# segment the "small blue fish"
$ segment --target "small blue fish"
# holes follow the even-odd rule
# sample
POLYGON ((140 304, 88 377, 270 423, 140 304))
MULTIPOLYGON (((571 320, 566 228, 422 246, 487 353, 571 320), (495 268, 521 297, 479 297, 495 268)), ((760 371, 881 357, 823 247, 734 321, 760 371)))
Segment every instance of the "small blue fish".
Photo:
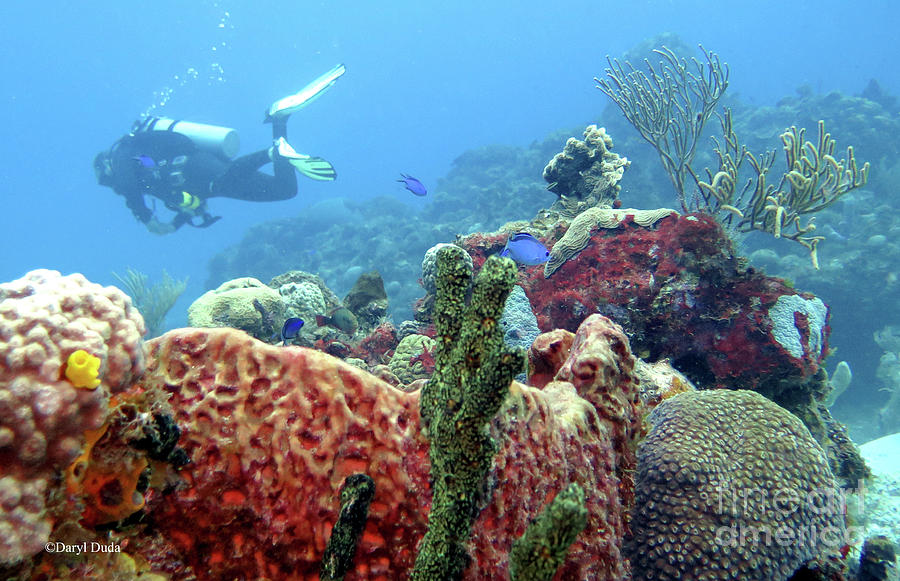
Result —
POLYGON ((296 338, 304 324, 304 320, 294 317, 290 317, 284 323, 281 332, 282 345, 286 345, 288 340, 296 338))
POLYGON ((519 232, 510 236, 505 247, 499 255, 504 257, 508 257, 520 264, 531 266, 540 264, 548 261, 550 252, 539 240, 532 235, 526 232, 519 232))
POLYGON ((132 158, 139 162, 142 167, 147 168, 152 168, 156 165, 154 160, 150 157, 146 155, 139 155, 132 158))
POLYGON ((401 173, 402 179, 395 180, 405 184, 405 188, 415 195, 420 196, 425 196, 427 193, 425 186, 417 179, 409 175, 401 173))

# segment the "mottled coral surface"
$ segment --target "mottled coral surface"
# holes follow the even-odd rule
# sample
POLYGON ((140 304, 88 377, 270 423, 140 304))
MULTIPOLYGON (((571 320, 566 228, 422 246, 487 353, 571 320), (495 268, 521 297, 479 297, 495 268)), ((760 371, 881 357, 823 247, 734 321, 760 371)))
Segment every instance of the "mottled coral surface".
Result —
POLYGON ((133 307, 129 297, 114 287, 105 287, 89 282, 80 274, 64 276, 55 271, 37 270, 20 279, 0 285, 0 509, 0 564, 16 562, 40 552, 49 537, 53 521, 47 510, 47 495, 58 483, 59 475, 82 451, 85 430, 99 428, 107 418, 109 396, 126 389, 143 370, 142 336, 145 330, 143 319, 133 307), (95 388, 77 388, 65 378, 65 365, 70 355, 80 349, 100 359, 99 386, 95 388))
POLYGON ((634 578, 678 581, 739 579, 743 581, 785 580, 805 561, 838 553, 847 540, 843 513, 845 509, 824 453, 799 419, 756 392, 715 390, 682 393, 664 401, 649 415, 650 432, 639 446, 635 509, 632 522, 631 554, 634 578))
MULTIPOLYGON (((150 342, 150 363, 143 387, 168 390, 182 434, 180 442, 193 462, 182 470, 182 483, 171 493, 157 496, 148 508, 156 536, 137 543, 148 559, 177 578, 317 579, 320 559, 339 510, 338 490, 346 476, 363 471, 375 480, 376 491, 354 566, 347 579, 406 579, 426 526, 429 503, 427 444, 419 430, 418 392, 405 393, 360 370, 318 351, 268 346, 234 330, 186 329, 171 332, 150 342)), ((577 335, 569 364, 544 391, 514 383, 504 409, 491 428, 500 448, 489 476, 490 500, 475 522, 466 579, 497 579, 506 576, 509 547, 534 515, 571 481, 588 490, 589 526, 577 540, 556 579, 626 579, 621 549, 624 524, 617 469, 633 433, 636 390, 627 338, 604 318, 577 335), (613 400, 619 402, 614 419, 603 415, 613 400)))

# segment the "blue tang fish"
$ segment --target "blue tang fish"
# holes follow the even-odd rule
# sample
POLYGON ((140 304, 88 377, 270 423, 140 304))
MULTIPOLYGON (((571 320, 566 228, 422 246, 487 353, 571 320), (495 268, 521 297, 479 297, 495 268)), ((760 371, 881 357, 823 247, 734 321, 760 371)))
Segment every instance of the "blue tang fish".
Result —
POLYGON ((401 173, 402 179, 396 180, 405 184, 405 188, 417 196, 425 196, 427 193, 425 186, 416 178, 406 174, 401 173))
POLYGON ((294 317, 290 317, 284 323, 281 332, 282 345, 286 345, 288 340, 296 338, 304 324, 304 320, 294 317))
POLYGON ((506 245, 499 255, 510 258, 519 264, 530 266, 541 264, 548 261, 550 252, 539 240, 532 235, 526 232, 518 232, 509 237, 506 245))

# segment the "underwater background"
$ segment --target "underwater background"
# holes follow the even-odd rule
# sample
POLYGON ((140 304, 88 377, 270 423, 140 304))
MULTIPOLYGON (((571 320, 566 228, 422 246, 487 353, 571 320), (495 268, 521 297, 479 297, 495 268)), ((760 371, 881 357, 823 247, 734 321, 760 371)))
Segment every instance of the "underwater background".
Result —
MULTIPOLYGON (((898 182, 896 132, 900 76, 895 65, 897 8, 889 1, 858 2, 851 8, 839 2, 569 2, 562 8, 541 3, 407 3, 162 1, 141 7, 115 2, 95 2, 88 8, 71 2, 47 2, 37 8, 9 2, 0 7, 3 150, 4 209, 0 221, 6 240, 0 261, 0 280, 11 280, 37 267, 82 273, 93 281, 112 285, 129 267, 158 281, 163 271, 189 285, 167 319, 170 327, 186 325, 186 306, 204 291, 239 275, 267 279, 292 268, 318 273, 341 296, 361 272, 377 269, 384 275, 395 322, 408 318, 421 289, 415 282, 423 250, 458 233, 495 229, 507 220, 528 219, 555 199, 540 176, 543 165, 589 122, 606 126, 620 153, 634 162, 622 183, 625 206, 673 205, 674 194, 654 155, 591 80, 604 73, 607 55, 618 59, 654 39, 693 57, 698 43, 720 55, 732 71, 726 100, 753 146, 773 147, 785 127, 825 119, 841 149, 853 143, 858 157, 873 163, 869 185, 836 206, 819 259, 838 267, 816 273, 800 258, 805 252, 752 233, 741 247, 751 263, 821 296, 832 308, 833 363, 847 359, 854 372, 855 408, 878 407, 887 396, 876 372, 883 349, 873 341, 873 332, 900 321, 894 285, 896 257, 890 255, 898 182), (299 177, 299 196, 286 202, 254 203, 214 198, 210 210, 224 219, 207 230, 185 228, 168 237, 151 234, 133 218, 119 197, 97 185, 90 167, 93 156, 129 130, 133 120, 148 114, 230 126, 238 130, 244 154, 270 145, 269 127, 261 123, 264 108, 341 61, 349 71, 328 94, 291 118, 288 137, 297 150, 327 158, 339 171, 335 183, 319 183, 299 177), (401 172, 413 174, 429 186, 429 197, 414 197, 395 182, 401 172), (868 90, 868 103, 880 102, 880 111, 845 100, 868 90), (840 279, 841 267, 868 261, 867 268, 840 279)), ((838 402, 837 415, 850 413, 848 402, 838 402)))

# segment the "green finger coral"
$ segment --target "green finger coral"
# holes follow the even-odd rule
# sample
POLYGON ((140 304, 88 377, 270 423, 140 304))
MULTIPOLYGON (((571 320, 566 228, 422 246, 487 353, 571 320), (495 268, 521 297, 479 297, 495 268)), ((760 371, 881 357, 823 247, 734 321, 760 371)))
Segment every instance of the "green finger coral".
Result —
POLYGON ((437 336, 434 375, 421 392, 420 409, 426 435, 429 440, 433 497, 428 530, 422 540, 410 581, 461 579, 469 559, 466 550, 472 524, 482 500, 486 477, 497 449, 486 429, 507 396, 510 383, 524 364, 524 352, 505 346, 500 321, 506 299, 516 281, 516 264, 509 259, 493 256, 487 259, 475 281, 471 301, 467 304, 465 299, 472 276, 464 250, 455 246, 446 246, 438 252, 434 319, 437 336))
POLYGON ((569 483, 529 526, 521 537, 514 542, 510 555, 510 577, 512 581, 550 581, 564 561, 571 545, 579 533, 587 526, 588 512, 585 506, 585 492, 577 483, 569 483))

